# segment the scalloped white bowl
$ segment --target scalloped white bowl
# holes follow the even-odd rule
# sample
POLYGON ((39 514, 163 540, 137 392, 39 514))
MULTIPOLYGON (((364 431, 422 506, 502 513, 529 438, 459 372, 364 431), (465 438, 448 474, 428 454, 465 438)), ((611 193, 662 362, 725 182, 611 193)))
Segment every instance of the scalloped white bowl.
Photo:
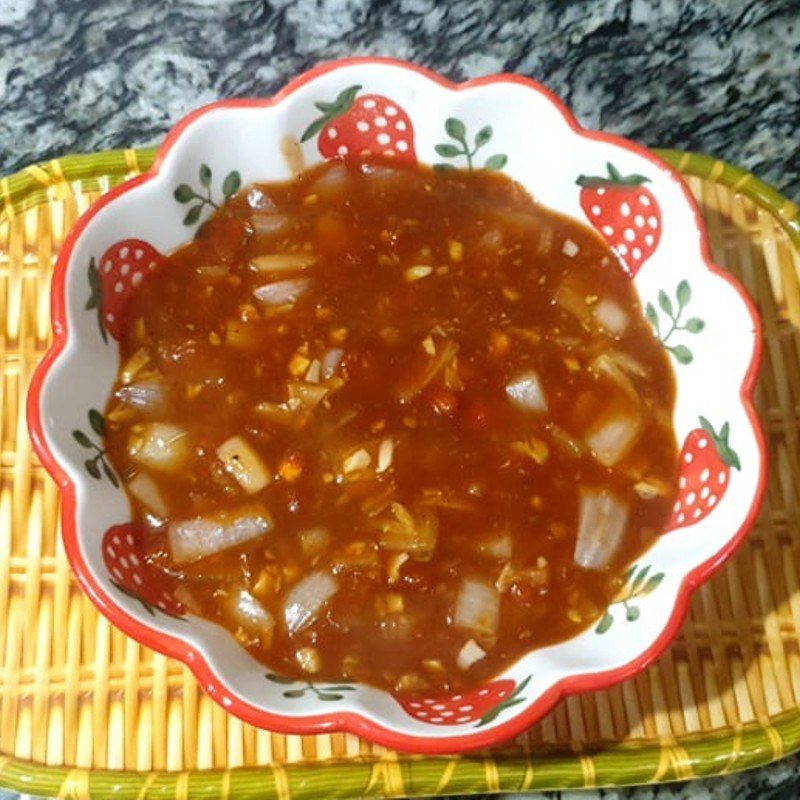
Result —
MULTIPOLYGON (((678 175, 649 152, 622 139, 581 129, 557 99, 537 84, 510 74, 455 85, 412 65, 380 59, 353 59, 324 65, 297 78, 272 99, 223 101, 191 113, 170 132, 151 170, 103 196, 79 221, 62 249, 54 274, 52 296, 54 343, 33 378, 28 407, 30 431, 41 460, 61 486, 64 544, 78 579, 93 601, 116 625, 142 643, 188 663, 207 692, 231 712, 258 726, 300 734, 345 729, 394 748, 430 753, 459 751, 505 740, 539 719, 565 694, 606 687, 641 670, 660 653, 681 625, 691 592, 733 551, 754 519, 764 489, 765 449, 750 399, 760 354, 760 327, 752 305, 740 286, 711 263, 702 222, 694 203, 678 175), (442 700, 469 710, 443 719, 433 708, 442 698, 421 698, 413 717, 391 694, 360 684, 325 701, 312 688, 302 693, 265 678, 265 670, 222 629, 202 619, 147 612, 140 603, 115 589, 100 548, 106 530, 131 519, 126 495, 102 475, 94 477, 85 470, 86 450, 74 437, 74 430, 90 431, 86 412, 104 407, 119 363, 115 341, 101 338, 96 310, 88 310, 87 265, 120 240, 140 239, 167 253, 189 238, 194 228, 184 223, 188 207, 173 196, 179 184, 197 185, 200 164, 212 168, 211 196, 222 197, 222 177, 238 171, 243 184, 291 177, 282 149, 288 137, 296 141, 320 113, 314 103, 329 102, 356 85, 355 98, 374 95, 407 115, 412 125, 392 131, 397 156, 427 163, 465 161, 436 145, 455 141, 444 128, 447 118, 462 120, 470 144, 479 129, 491 125, 490 139, 473 158, 479 167, 490 157, 541 203, 586 223, 595 213, 576 182, 577 176, 603 174, 609 162, 622 174, 641 174, 656 208, 643 209, 631 208, 629 221, 618 203, 616 225, 657 229, 638 260, 618 246, 620 261, 629 268, 643 305, 650 304, 660 332, 675 360, 678 393, 674 422, 679 441, 689 441, 683 457, 715 442, 699 428, 701 415, 726 434, 740 468, 720 467, 713 507, 694 522, 692 503, 684 502, 685 516, 635 564, 627 590, 630 600, 611 606, 600 624, 567 641, 531 652, 473 695, 442 700), (496 711, 476 720, 474 708, 496 711)), ((306 163, 313 164, 332 152, 323 128, 301 145, 306 163)))

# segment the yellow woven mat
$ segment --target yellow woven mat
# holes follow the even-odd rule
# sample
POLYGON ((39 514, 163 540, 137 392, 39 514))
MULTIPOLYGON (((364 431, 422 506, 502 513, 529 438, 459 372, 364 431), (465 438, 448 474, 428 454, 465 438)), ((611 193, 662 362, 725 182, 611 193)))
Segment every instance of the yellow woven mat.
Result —
MULTIPOLYGON (((38 194, 5 188, 5 216, 0 202, 0 345, 0 445, 0 785, 20 785, 25 775, 36 777, 28 790, 58 790, 70 797, 102 796, 113 784, 126 796, 147 797, 158 787, 180 796, 217 796, 237 787, 241 797, 304 797, 507 789, 666 779, 727 770, 769 760, 800 744, 800 526, 798 495, 800 484, 800 333, 800 255, 774 214, 714 179, 687 178, 706 218, 715 261, 736 275, 757 302, 765 327, 765 354, 757 398, 771 451, 771 473, 764 508, 754 529, 734 559, 694 596, 688 621, 665 655, 644 673, 608 691, 568 699, 514 744, 473 759, 408 759, 346 735, 284 736, 250 728, 207 699, 186 667, 138 645, 112 627, 77 588, 59 540, 58 490, 33 456, 23 415, 28 379, 49 342, 49 285, 54 258, 76 218, 109 184, 136 170, 137 162, 130 150, 104 175, 68 182, 55 162, 28 176, 38 194), (69 767, 139 772, 262 766, 276 769, 245 772, 201 774, 108 776, 69 767), (296 767, 337 763, 335 771, 296 767)), ((696 173, 713 163, 692 156, 696 173)))

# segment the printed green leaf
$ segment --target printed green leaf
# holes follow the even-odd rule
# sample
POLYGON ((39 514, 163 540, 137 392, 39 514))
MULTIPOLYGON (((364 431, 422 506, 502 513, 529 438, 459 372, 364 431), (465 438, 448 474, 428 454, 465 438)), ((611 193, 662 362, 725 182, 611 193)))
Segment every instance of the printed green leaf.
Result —
POLYGON ((202 204, 198 204, 189 209, 183 220, 183 224, 187 226, 194 225, 199 219, 202 209, 202 204))
POLYGON ((488 125, 479 130, 475 137, 475 148, 476 150, 488 143, 492 139, 493 131, 492 126, 488 125))
POLYGON ((293 690, 288 690, 283 692, 283 697, 291 699, 295 699, 303 697, 305 693, 306 689, 295 689, 293 690))
POLYGON ((651 302, 647 302, 645 309, 645 313, 646 317, 656 332, 657 336, 660 336, 660 332, 657 311, 651 302))
POLYGON ((630 580, 637 569, 638 564, 632 564, 626 572, 624 576, 624 583, 627 584, 630 580))
POLYGON ((332 685, 326 687, 326 691, 355 691, 355 687, 351 685, 347 685, 341 684, 343 685, 332 685))
POLYGON ((336 98, 333 102, 319 101, 314 104, 317 109, 322 112, 322 115, 312 122, 305 130, 301 136, 300 142, 305 142, 321 131, 325 125, 343 114, 350 109, 354 102, 357 94, 362 89, 361 85, 354 85, 343 90, 336 98))
POLYGON ((678 345, 667 348, 673 355, 680 364, 685 365, 691 363, 693 359, 693 355, 690 349, 683 345, 678 345))
POLYGON ((676 295, 679 307, 680 311, 689 304, 692 294, 690 285, 687 280, 682 280, 678 285, 676 295))
POLYGON ((454 158, 463 154, 462 150, 454 145, 447 143, 436 144, 434 148, 437 154, 446 158, 454 158))
POLYGON ((694 334, 699 333, 705 328, 705 323, 701 318, 693 317, 686 321, 684 326, 685 330, 689 332, 694 334))
POLYGON ((507 165, 508 157, 504 154, 497 153, 489 157, 485 163, 484 168, 488 170, 501 170, 507 165))
POLYGON ((119 484, 118 480, 116 476, 108 464, 105 459, 101 459, 102 466, 104 474, 115 488, 119 488, 119 484))
POLYGON ((209 166, 205 164, 201 164, 199 170, 199 178, 201 185, 207 188, 210 187, 212 176, 212 172, 209 166))
POLYGON ((94 445, 86 434, 79 430, 73 430, 72 435, 76 442, 81 446, 88 449, 92 449, 94 445))
POLYGON ((631 588, 631 594, 635 595, 640 586, 642 585, 648 574, 650 569, 650 565, 645 565, 638 573, 635 578, 631 588))
POLYGON ((438 163, 433 165, 433 169, 437 171, 444 171, 455 170, 455 166, 452 164, 446 163, 438 163))
POLYGON ((660 289, 658 296, 658 301, 661 308, 668 316, 673 317, 673 308, 672 303, 666 292, 660 289))
POLYGON ((607 632, 612 626, 614 621, 614 618, 607 610, 597 625, 595 629, 596 633, 601 635, 607 632))
POLYGON ((101 413, 96 409, 90 409, 88 413, 88 419, 91 427, 98 436, 104 436, 106 430, 105 421, 101 413))
POLYGON ((639 618, 640 614, 640 610, 638 606, 631 605, 627 607, 626 613, 626 617, 627 621, 631 622, 635 621, 639 618))
POLYGON ((224 180, 222 188, 223 194, 226 199, 231 197, 238 191, 241 186, 241 177, 239 172, 234 170, 229 173, 224 180))
POLYGON ((450 137, 459 141, 465 144, 466 132, 465 126, 463 122, 456 118, 452 117, 445 120, 445 130, 450 137))
POLYGON ((176 201, 180 203, 187 203, 195 197, 195 192, 188 184, 181 184, 174 190, 173 195, 176 201))
POLYGON ((93 459, 88 459, 83 463, 87 471, 93 478, 97 479, 101 479, 101 473, 96 461, 93 459))
POLYGON ((319 700, 326 701, 335 701, 343 699, 343 695, 336 693, 327 692, 321 691, 317 691, 316 695, 319 700))
POLYGON ((665 577, 664 573, 658 573, 653 575, 648 579, 640 593, 640 596, 645 596, 651 593, 658 587, 665 577))
POLYGON ((317 119, 308 126, 302 135, 300 141, 304 142, 310 139, 319 133, 329 120, 328 116, 322 116, 317 119))
POLYGON ((266 673, 266 678, 271 681, 278 684, 287 685, 294 683, 294 679, 272 673, 266 673))
POLYGON ((609 177, 612 181, 616 183, 620 183, 623 181, 623 177, 619 171, 611 162, 607 162, 606 165, 609 177))

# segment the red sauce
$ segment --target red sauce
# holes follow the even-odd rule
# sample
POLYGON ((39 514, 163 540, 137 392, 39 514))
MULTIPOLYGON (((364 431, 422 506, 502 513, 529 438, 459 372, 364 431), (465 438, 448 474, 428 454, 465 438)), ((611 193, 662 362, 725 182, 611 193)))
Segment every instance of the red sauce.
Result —
POLYGON ((568 639, 595 622, 620 588, 625 567, 651 544, 667 518, 676 488, 677 447, 671 423, 675 391, 671 366, 642 315, 633 287, 604 243, 590 229, 536 205, 521 187, 500 174, 326 163, 291 182, 246 187, 204 223, 194 240, 174 252, 130 300, 122 329, 120 375, 106 412, 108 451, 131 496, 135 517, 147 529, 146 559, 180 580, 181 597, 191 610, 222 625, 273 672, 303 678, 362 681, 396 691, 465 688, 484 681, 533 648, 568 639))

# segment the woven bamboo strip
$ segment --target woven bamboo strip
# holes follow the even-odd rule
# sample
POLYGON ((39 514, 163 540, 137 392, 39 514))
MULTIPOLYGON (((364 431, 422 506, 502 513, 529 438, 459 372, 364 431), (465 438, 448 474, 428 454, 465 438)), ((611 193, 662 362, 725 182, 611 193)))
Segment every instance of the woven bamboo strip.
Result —
POLYGON ((59 539, 58 492, 33 455, 24 424, 25 393, 32 370, 49 343, 49 286, 54 258, 79 214, 104 190, 151 164, 153 151, 126 151, 47 162, 0 182, 0 404, 0 785, 71 797, 157 797, 320 797, 390 796, 584 786, 672 779, 739 769, 769 760, 800 746, 800 438, 800 224, 796 207, 742 171, 691 154, 666 154, 690 176, 688 182, 706 218, 715 260, 736 275, 755 299, 765 324, 765 356, 757 397, 771 452, 772 467, 765 505, 752 533, 733 560, 695 595, 686 624, 666 654, 646 672, 610 690, 565 700, 543 721, 505 747, 460 760, 404 757, 344 734, 295 737, 255 730, 226 714, 202 693, 188 669, 129 640, 100 617, 73 580, 59 539))

